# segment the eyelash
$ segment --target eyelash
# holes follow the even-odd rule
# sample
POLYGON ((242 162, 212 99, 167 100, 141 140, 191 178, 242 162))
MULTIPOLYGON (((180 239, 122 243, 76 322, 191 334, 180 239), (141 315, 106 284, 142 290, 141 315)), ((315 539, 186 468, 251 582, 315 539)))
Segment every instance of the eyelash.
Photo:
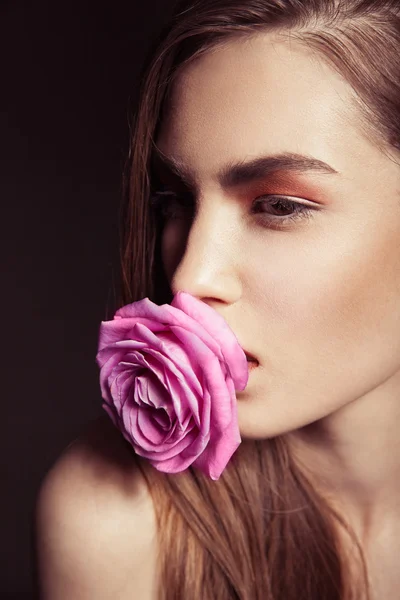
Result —
MULTIPOLYGON (((261 214, 263 220, 278 227, 284 227, 290 223, 307 220, 314 216, 313 212, 318 209, 293 201, 286 197, 274 194, 268 194, 257 198, 254 206, 257 207, 266 203, 270 206, 279 205, 286 209, 292 208, 295 214, 281 217, 270 215, 262 211, 254 214, 261 214)), ((152 193, 150 199, 150 204, 155 213, 165 220, 177 218, 180 209, 193 211, 193 201, 191 193, 184 193, 179 195, 172 191, 166 190, 157 190, 152 193), (186 201, 179 203, 179 198, 186 198, 186 201)))

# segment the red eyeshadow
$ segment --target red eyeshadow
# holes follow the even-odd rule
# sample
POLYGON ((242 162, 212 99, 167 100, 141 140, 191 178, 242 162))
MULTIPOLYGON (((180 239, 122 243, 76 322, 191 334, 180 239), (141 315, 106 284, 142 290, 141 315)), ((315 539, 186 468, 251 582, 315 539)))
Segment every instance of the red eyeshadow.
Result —
MULTIPOLYGON (((258 195, 267 194, 275 194, 291 196, 303 198, 307 200, 318 202, 323 201, 325 194, 320 185, 306 181, 304 174, 276 172, 268 176, 265 180, 253 183, 248 186, 246 192, 241 193, 240 195, 248 194, 249 190, 254 194, 258 195)), ((308 175, 307 179, 311 178, 308 175)))

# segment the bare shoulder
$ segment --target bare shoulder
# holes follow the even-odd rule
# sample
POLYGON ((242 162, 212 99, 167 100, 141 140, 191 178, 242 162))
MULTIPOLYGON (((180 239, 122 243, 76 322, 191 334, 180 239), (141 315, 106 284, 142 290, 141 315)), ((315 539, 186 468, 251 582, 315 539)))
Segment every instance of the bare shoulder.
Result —
POLYGON ((62 600, 73 598, 77 600, 112 598, 125 599, 139 598, 145 600, 155 600, 156 578, 156 528, 153 504, 143 476, 137 467, 133 457, 120 433, 116 430, 108 417, 102 417, 88 428, 85 434, 70 444, 43 480, 37 499, 36 512, 36 535, 39 579, 42 599, 62 600))

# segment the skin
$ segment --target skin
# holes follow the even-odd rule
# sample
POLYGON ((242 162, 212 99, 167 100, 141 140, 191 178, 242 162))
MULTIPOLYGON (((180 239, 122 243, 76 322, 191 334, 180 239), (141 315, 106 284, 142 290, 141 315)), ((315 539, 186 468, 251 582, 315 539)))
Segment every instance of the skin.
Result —
MULTIPOLYGON (((163 264, 173 293, 184 290, 208 303, 226 319, 244 349, 258 359, 260 366, 250 372, 247 388, 237 394, 239 423, 242 438, 267 438, 286 433, 298 458, 306 464, 320 489, 340 508, 359 536, 378 572, 384 564, 386 581, 399 549, 400 465, 400 236, 400 157, 385 153, 363 133, 351 86, 319 56, 282 36, 263 33, 246 40, 233 40, 183 69, 174 86, 168 111, 156 141, 157 148, 192 172, 196 187, 191 190, 198 209, 194 216, 186 209, 166 221, 162 241, 163 264), (287 151, 313 156, 331 165, 338 174, 281 172, 260 182, 227 188, 219 186, 215 173, 229 163, 287 151), (290 211, 263 204, 270 221, 251 211, 255 200, 264 194, 288 194, 293 200, 316 208, 311 219, 298 220, 280 228, 275 223, 290 211)), ((179 192, 183 184, 169 177, 166 184, 179 192)))
MULTIPOLYGON (((169 109, 156 142, 162 152, 193 172, 192 198, 198 203, 196 212, 185 209, 167 220, 162 239, 163 264, 173 292, 184 290, 208 303, 226 319, 244 349, 258 359, 259 366, 251 372, 246 390, 237 393, 239 422, 242 438, 267 438, 285 433, 298 460, 306 466, 314 483, 347 519, 364 546, 372 588, 371 600, 397 598, 400 587, 399 568, 400 445, 399 441, 400 283, 400 176, 399 157, 385 153, 363 132, 351 87, 318 56, 282 35, 260 34, 246 42, 235 40, 184 69, 175 84, 169 109), (242 186, 221 187, 215 176, 228 163, 286 151, 311 155, 330 164, 338 174, 280 172, 242 186), (265 201, 262 209, 271 216, 269 220, 253 210, 256 198, 268 194, 284 194, 320 209, 310 218, 277 226, 285 211, 265 201)), ((157 527, 152 499, 141 471, 133 465, 131 452, 106 415, 68 447, 43 481, 36 506, 37 558, 42 600, 133 598, 155 600, 157 572, 157 527)), ((184 185, 168 176, 165 182, 181 193, 184 185)))

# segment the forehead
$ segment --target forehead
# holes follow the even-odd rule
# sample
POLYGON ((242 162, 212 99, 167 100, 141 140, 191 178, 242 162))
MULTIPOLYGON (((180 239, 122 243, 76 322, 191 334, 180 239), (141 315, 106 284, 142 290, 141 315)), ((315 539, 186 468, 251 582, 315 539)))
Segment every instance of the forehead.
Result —
POLYGON ((194 168, 201 178, 209 175, 223 162, 232 161, 267 153, 296 152, 314 155, 341 170, 344 146, 350 151, 352 137, 356 134, 357 120, 353 103, 354 92, 349 84, 320 57, 299 43, 277 34, 262 33, 247 39, 235 39, 201 57, 185 68, 177 78, 171 92, 169 104, 156 143, 164 153, 194 168))

